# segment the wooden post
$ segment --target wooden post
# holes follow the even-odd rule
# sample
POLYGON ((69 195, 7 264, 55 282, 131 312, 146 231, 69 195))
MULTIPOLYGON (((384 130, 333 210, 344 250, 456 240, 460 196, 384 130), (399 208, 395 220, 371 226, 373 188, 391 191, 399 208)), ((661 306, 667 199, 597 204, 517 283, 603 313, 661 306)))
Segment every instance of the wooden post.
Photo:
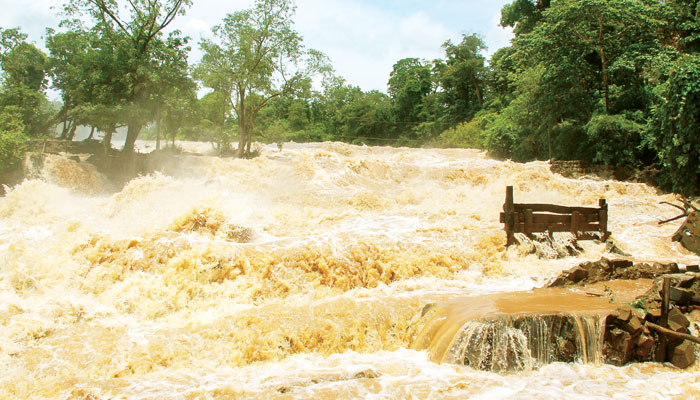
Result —
POLYGON ((531 209, 526 209, 524 213, 524 219, 525 219, 524 223, 525 227, 524 231, 528 238, 532 238, 533 228, 533 210, 531 209))
POLYGON ((507 186, 506 191, 506 198, 504 206, 505 218, 505 226, 507 237, 507 247, 515 243, 514 234, 514 211, 513 186, 507 186))
POLYGON ((599 227, 601 234, 601 241, 606 241, 609 235, 608 228, 608 205, 605 199, 599 199, 599 206, 600 208, 599 213, 599 227))
POLYGON ((571 222, 571 231, 578 240, 579 234, 579 232, 583 230, 581 228, 582 214, 579 212, 575 211, 572 213, 571 222))
MULTIPOLYGON (((662 303, 661 316, 659 325, 664 328, 668 328, 668 315, 670 299, 670 293, 671 279, 666 276, 663 280, 662 292, 661 293, 662 299, 662 303)), ((668 341, 667 337, 662 334, 659 338, 658 351, 656 358, 656 362, 666 362, 666 348, 668 341)))

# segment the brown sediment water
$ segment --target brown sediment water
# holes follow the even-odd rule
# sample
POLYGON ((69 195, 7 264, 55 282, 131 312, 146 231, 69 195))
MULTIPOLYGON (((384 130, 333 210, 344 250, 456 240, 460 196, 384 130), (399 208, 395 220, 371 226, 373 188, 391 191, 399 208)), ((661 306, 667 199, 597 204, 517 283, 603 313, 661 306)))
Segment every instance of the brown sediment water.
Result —
MULTIPOLYGON (((698 258, 669 240, 678 223, 658 226, 657 219, 674 217, 676 210, 658 203, 675 199, 646 185, 608 181, 593 177, 574 180, 552 174, 545 162, 521 164, 493 160, 475 150, 383 148, 326 143, 263 147, 261 156, 252 160, 184 156, 169 164, 165 172, 135 178, 114 194, 105 190, 103 176, 77 162, 55 156, 34 178, 10 189, 0 204, 0 399, 369 398, 613 398, 692 398, 700 393, 700 374, 695 366, 683 372, 661 364, 612 367, 582 359, 503 374, 438 361, 452 348, 468 320, 485 320, 485 314, 519 315, 562 303, 552 311, 580 315, 581 330, 595 329, 586 316, 604 312, 610 300, 604 287, 588 288, 588 294, 531 291, 577 263, 604 256, 605 244, 581 241, 582 254, 558 259, 548 247, 505 247, 505 236, 498 218, 507 185, 514 185, 516 201, 593 206, 603 197, 610 203, 610 228, 617 246, 638 260, 698 264, 698 258), (457 331, 450 339, 426 339, 432 314, 420 315, 426 303, 453 319, 443 329, 457 331)), ((187 151, 206 153, 208 144, 182 143, 187 151)))
POLYGON ((424 326, 417 336, 411 348, 427 351, 430 359, 435 362, 466 363, 475 367, 489 370, 530 369, 561 360, 557 358, 558 348, 562 346, 562 330, 571 331, 575 340, 569 353, 574 353, 576 361, 601 365, 603 338, 606 317, 612 313, 621 305, 628 304, 651 288, 653 282, 642 279, 632 281, 617 280, 578 288, 540 288, 525 292, 508 292, 452 299, 444 303, 426 306, 424 326))

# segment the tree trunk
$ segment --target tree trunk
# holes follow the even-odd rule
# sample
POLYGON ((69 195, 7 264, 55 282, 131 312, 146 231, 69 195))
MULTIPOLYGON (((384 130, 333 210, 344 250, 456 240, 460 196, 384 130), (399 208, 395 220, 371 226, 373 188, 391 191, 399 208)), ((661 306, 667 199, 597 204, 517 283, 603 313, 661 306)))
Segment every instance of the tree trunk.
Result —
POLYGON ((133 123, 128 125, 126 141, 124 147, 122 151, 124 153, 130 153, 134 152, 134 146, 138 136, 140 133, 142 126, 138 123, 133 123))
POLYGON ((64 100, 64 104, 62 112, 63 116, 63 127, 60 139, 65 139, 67 135, 68 131, 68 124, 69 126, 68 119, 68 112, 66 103, 64 100))
POLYGON ((111 148, 111 143, 113 132, 112 130, 108 130, 105 134, 105 135, 103 139, 103 146, 105 154, 108 150, 112 149, 111 148))
POLYGON ((71 142, 74 138, 77 128, 77 122, 76 124, 73 120, 70 125, 70 130, 68 134, 67 140, 71 142))
POLYGON ((550 163, 552 160, 552 148, 551 131, 552 127, 550 126, 548 126, 547 131, 548 141, 549 159, 550 163))
POLYGON ((239 96, 238 116, 239 128, 239 143, 237 151, 237 157, 242 158, 244 154, 247 134, 247 126, 246 122, 247 116, 245 100, 245 91, 241 89, 239 96))
POLYGON ((96 129, 93 125, 91 128, 91 131, 87 139, 85 140, 92 140, 96 129))
POLYGON ((157 109, 156 130, 156 136, 157 134, 156 143, 156 150, 160 150, 161 134, 161 120, 162 116, 161 112, 161 108, 159 105, 157 109))
POLYGON ((476 79, 476 77, 472 76, 472 81, 475 88, 477 99, 479 106, 483 106, 483 100, 480 87, 476 79))

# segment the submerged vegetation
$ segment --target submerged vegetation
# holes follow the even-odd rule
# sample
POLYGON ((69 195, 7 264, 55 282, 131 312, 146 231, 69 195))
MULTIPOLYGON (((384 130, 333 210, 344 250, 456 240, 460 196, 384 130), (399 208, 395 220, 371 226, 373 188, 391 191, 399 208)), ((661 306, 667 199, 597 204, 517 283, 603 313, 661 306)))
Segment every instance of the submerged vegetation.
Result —
POLYGON ((332 72, 331 63, 321 52, 306 48, 293 26, 295 7, 292 0, 257 0, 250 9, 231 12, 213 30, 213 39, 198 42, 204 57, 193 66, 187 63, 191 40, 169 26, 191 6, 193 0, 64 0, 60 27, 47 29, 44 54, 19 28, 0 29, 0 61, 2 69, 0 96, 0 148, 3 170, 16 163, 28 138, 53 135, 72 140, 79 125, 87 127, 109 147, 114 133, 122 127, 128 132, 123 152, 130 152, 140 134, 160 141, 182 139, 210 141, 221 151, 247 156, 252 141, 323 141, 410 146, 472 147, 487 150, 494 156, 522 161, 537 159, 577 159, 618 166, 658 168, 660 185, 689 195, 700 192, 699 88, 700 74, 700 7, 697 1, 611 0, 516 0, 502 8, 501 26, 514 28, 515 37, 510 47, 500 49, 487 61, 484 42, 478 35, 464 35, 459 42, 445 41, 443 59, 408 58, 396 61, 385 92, 360 90, 332 72), (50 103, 45 95, 49 87, 60 93, 60 102, 50 103))

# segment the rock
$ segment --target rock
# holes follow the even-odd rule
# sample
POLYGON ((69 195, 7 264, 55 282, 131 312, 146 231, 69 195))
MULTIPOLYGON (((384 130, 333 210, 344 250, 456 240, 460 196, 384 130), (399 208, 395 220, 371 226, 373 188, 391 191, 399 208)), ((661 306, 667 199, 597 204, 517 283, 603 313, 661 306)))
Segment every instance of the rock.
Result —
POLYGON ((626 322, 630 320, 632 313, 631 309, 628 307, 621 307, 614 311, 616 312, 612 315, 619 320, 622 321, 626 322))
POLYGON ((605 362, 617 366, 621 366, 627 364, 631 359, 631 351, 633 344, 632 336, 627 332, 621 329, 615 327, 606 331, 605 346, 604 352, 605 362))
POLYGON ((632 255, 628 253, 619 248, 611 237, 606 241, 606 245, 605 252, 608 253, 629 257, 632 255))
POLYGON ((697 254, 700 254, 700 212, 690 211, 686 219, 673 236, 673 240, 679 242, 687 249, 697 254))
POLYGON ((642 330, 644 325, 641 320, 641 319, 634 317, 632 317, 626 325, 625 328, 631 335, 635 336, 639 334, 642 330))
POLYGON ((651 263, 652 264, 645 263, 635 264, 633 268, 626 268, 614 276, 615 279, 653 279, 666 274, 675 274, 679 272, 678 264, 673 263, 669 264, 651 263))
POLYGON ((627 268, 631 267, 635 264, 632 260, 623 258, 618 258, 620 259, 616 259, 608 260, 609 264, 611 265, 614 270, 627 268))
POLYGON ((693 285, 698 278, 697 274, 676 273, 667 275, 671 280, 671 285, 674 287, 687 289, 693 287, 693 285))
MULTIPOLYGON (((656 263, 650 264, 644 263, 638 264, 634 264, 632 260, 624 258, 616 258, 612 259, 602 258, 598 261, 594 262, 584 262, 575 266, 556 277, 548 287, 556 287, 572 285, 584 283, 593 283, 617 279, 625 279, 629 280, 642 279, 653 279, 663 275, 679 273, 679 269, 678 265, 674 263, 670 264, 662 264, 656 263)), ((684 283, 691 279, 695 282, 696 278, 684 278, 684 283)), ((700 287, 700 279, 697 279, 699 289, 700 287)))
POLYGON ((637 361, 651 361, 653 356, 653 351, 655 347, 655 341, 650 337, 645 334, 641 334, 634 341, 635 349, 634 353, 637 361))
POLYGON ((690 322, 677 308, 673 308, 668 312, 668 317, 669 329, 670 329, 676 332, 684 333, 688 333, 688 327, 690 326, 690 322))
POLYGON ((674 347, 672 352, 670 355, 670 360, 673 365, 679 368, 684 369, 694 364, 696 359, 695 350, 695 344, 689 341, 685 340, 680 344, 674 347))
POLYGON ((651 308, 647 308, 647 310, 648 314, 654 318, 660 318, 661 316, 661 309, 657 307, 649 307, 651 308))
POLYGON ((670 299, 673 303, 686 305, 691 302, 695 294, 693 291, 688 290, 675 287, 670 287, 670 299))

